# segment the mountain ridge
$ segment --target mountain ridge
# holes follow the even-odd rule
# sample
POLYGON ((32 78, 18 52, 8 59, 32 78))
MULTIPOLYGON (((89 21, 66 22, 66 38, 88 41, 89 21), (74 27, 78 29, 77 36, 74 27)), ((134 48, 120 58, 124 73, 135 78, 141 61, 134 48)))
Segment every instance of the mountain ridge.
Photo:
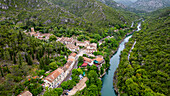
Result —
POLYGON ((151 12, 161 8, 168 7, 170 6, 170 0, 139 0, 130 5, 130 7, 135 8, 139 10, 148 11, 146 12, 151 12))

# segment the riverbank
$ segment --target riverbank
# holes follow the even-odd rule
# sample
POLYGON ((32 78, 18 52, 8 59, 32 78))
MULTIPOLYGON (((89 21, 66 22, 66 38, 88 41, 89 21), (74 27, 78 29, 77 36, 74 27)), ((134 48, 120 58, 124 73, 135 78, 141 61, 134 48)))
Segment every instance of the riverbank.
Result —
POLYGON ((121 51, 124 49, 124 45, 127 41, 128 43, 128 41, 131 37, 132 36, 128 36, 125 38, 124 36, 124 39, 120 41, 118 42, 120 42, 117 52, 115 50, 115 54, 110 58, 110 64, 109 71, 108 69, 106 73, 102 78, 102 82, 103 82, 101 91, 101 95, 104 96, 117 96, 116 92, 114 91, 113 80, 114 74, 113 74, 116 70, 118 66, 120 58, 121 51))
MULTIPOLYGON (((117 72, 118 74, 118 69, 116 69, 115 73, 114 71, 113 81, 114 91, 117 93, 115 94, 119 94, 117 95, 120 96, 119 90, 117 85, 118 81, 118 77, 117 72)), ((130 53, 134 47, 134 46, 136 43, 136 41, 134 41, 132 46, 131 46, 127 57, 129 61, 129 59, 130 53)), ((141 22, 139 22, 137 27, 138 29, 132 32, 131 35, 136 31, 140 31, 141 29, 141 22)), ((129 33, 125 36, 129 36, 130 33, 129 33)), ((126 47, 126 42, 125 44, 125 49, 126 47)), ((120 61, 121 61, 121 55, 120 57, 120 61)), ((120 63, 121 62, 119 62, 119 63, 120 63)))
MULTIPOLYGON (((121 44, 127 36, 131 35, 136 31, 132 31, 132 32, 126 34, 119 43, 119 45, 121 44)), ((115 51, 111 51, 113 52, 109 55, 109 59, 110 58, 117 52, 120 47, 121 46, 118 46, 118 47, 115 51)))
POLYGON ((120 95, 117 84, 118 82, 118 75, 117 77, 118 70, 116 70, 114 74, 113 80, 113 84, 114 90, 116 93, 117 94, 119 95, 117 96, 121 96, 120 95))
MULTIPOLYGON (((136 32, 134 31, 129 33, 128 33, 125 35, 119 43, 119 45, 122 43, 127 36, 129 36, 129 34, 133 34, 133 32, 136 32)), ((110 59, 115 53, 116 55, 116 53, 120 47, 121 46, 118 46, 116 50, 111 52, 111 54, 109 56, 110 59)), ((110 68, 107 68, 103 71, 105 72, 99 77, 102 78, 106 73, 106 71, 110 68)))

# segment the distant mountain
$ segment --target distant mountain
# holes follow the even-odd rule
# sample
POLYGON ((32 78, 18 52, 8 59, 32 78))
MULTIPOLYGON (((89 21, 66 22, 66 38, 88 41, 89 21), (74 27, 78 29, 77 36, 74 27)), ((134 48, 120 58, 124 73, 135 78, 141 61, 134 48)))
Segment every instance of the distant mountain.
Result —
POLYGON ((129 7, 124 5, 120 3, 118 3, 113 0, 97 0, 107 5, 108 6, 109 6, 115 9, 121 14, 124 16, 125 16, 125 18, 130 20, 131 21, 132 21, 138 18, 138 15, 133 12, 139 13, 138 12, 135 8, 129 8, 129 7))
POLYGON ((124 4, 124 5, 128 6, 132 4, 134 2, 131 0, 113 0, 116 1, 118 3, 124 4))
POLYGON ((130 5, 130 7, 135 8, 139 10, 142 10, 150 12, 153 11, 157 10, 157 9, 170 6, 170 0, 139 0, 134 3, 130 5))
POLYGON ((113 8, 118 8, 118 9, 122 8, 126 8, 126 6, 120 3, 118 3, 113 0, 97 0, 113 8))

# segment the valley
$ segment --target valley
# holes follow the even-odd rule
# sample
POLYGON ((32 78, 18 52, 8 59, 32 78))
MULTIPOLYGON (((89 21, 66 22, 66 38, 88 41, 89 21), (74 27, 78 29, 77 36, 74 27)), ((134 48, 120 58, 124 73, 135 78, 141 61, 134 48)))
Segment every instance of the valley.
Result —
POLYGON ((169 0, 89 0, 1 0, 0 3, 0 96, 80 96, 169 96, 169 63, 170 54, 169 45, 169 21, 170 7, 169 0))

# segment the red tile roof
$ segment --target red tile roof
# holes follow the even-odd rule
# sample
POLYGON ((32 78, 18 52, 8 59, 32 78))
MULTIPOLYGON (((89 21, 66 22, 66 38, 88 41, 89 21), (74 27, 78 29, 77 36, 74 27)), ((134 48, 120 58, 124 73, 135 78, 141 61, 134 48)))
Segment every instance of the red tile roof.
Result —
POLYGON ((104 60, 105 59, 99 57, 95 59, 96 61, 100 62, 104 60))
POLYGON ((21 93, 17 96, 32 96, 32 93, 28 91, 25 91, 21 93))
POLYGON ((81 67, 85 67, 89 64, 84 62, 81 66, 81 67))
POLYGON ((61 68, 59 68, 57 69, 50 74, 44 79, 47 80, 52 83, 63 71, 61 68))
POLYGON ((75 57, 77 54, 76 53, 72 53, 69 55, 75 57))
POLYGON ((85 57, 83 57, 84 61, 86 61, 90 63, 92 62, 92 59, 85 57))

